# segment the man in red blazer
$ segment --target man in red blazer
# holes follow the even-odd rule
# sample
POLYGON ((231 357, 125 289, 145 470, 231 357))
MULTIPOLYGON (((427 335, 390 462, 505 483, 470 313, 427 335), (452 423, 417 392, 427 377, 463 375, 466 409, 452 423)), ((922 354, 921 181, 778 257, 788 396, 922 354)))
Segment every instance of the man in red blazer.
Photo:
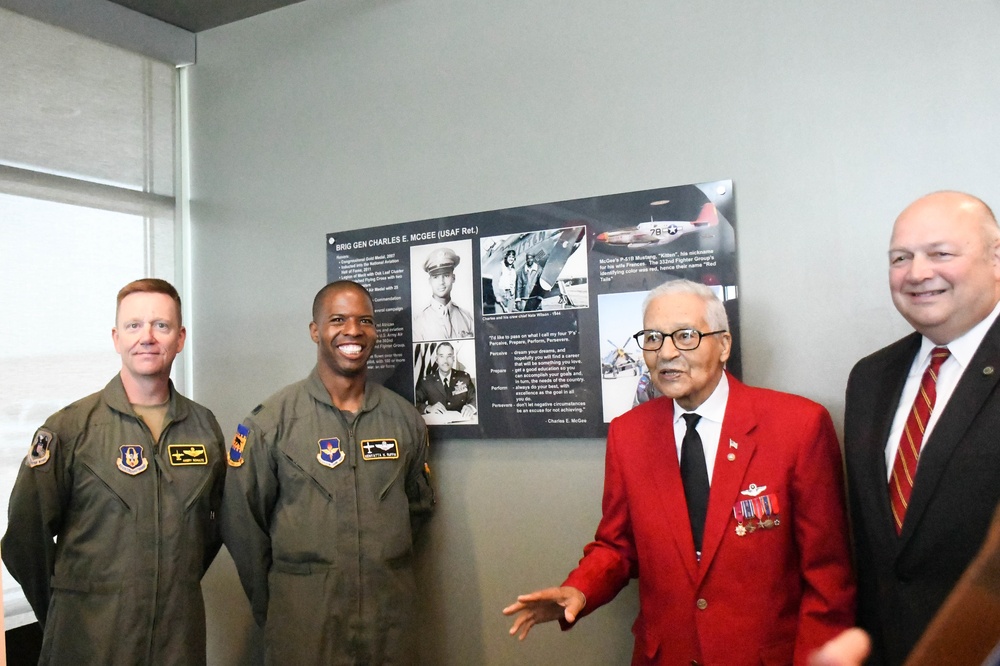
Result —
POLYGON ((665 397, 645 402, 612 422, 608 437, 602 519, 593 542, 585 547, 582 561, 561 586, 522 595, 502 612, 517 616, 510 631, 523 639, 535 624, 558 619, 566 627, 613 598, 634 576, 640 580, 640 610, 634 626, 633 664, 735 666, 805 664, 809 653, 854 623, 855 595, 848 544, 841 456, 831 419, 823 407, 804 398, 744 385, 723 370, 732 346, 725 309, 708 287, 679 279, 651 291, 644 306, 644 330, 636 335, 655 386, 665 397))

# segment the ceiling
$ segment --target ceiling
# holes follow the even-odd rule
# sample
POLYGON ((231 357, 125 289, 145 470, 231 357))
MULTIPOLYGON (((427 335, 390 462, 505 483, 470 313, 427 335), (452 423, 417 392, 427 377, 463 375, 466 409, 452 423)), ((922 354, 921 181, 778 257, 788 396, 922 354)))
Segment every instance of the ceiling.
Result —
POLYGON ((195 33, 247 18, 296 3, 303 0, 110 0, 114 3, 195 33))

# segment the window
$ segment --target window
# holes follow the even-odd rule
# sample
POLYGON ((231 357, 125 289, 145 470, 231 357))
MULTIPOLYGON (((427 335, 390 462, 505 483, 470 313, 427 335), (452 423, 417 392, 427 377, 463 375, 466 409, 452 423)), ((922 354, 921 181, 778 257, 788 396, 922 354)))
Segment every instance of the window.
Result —
MULTIPOLYGON (((111 341, 116 292, 129 281, 152 275, 174 281, 175 253, 174 214, 175 67, 0 9, 0 86, 5 101, 0 107, 0 276, 0 311, 5 319, 0 331, 0 529, 6 531, 7 500, 33 434, 53 411, 102 388, 121 367, 111 341)), ((7 629, 35 620, 19 587, 4 569, 3 596, 7 629)))

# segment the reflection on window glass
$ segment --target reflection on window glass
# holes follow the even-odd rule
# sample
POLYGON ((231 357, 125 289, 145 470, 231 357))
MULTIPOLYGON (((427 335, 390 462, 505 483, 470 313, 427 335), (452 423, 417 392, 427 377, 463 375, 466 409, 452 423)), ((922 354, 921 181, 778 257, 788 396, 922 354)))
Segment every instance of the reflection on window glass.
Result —
MULTIPOLYGON (((102 388, 121 367, 111 341, 117 291, 128 282, 147 275, 146 221, 140 217, 0 194, 0 246, 4 249, 0 266, 0 310, 5 324, 0 327, 0 363, 3 369, 0 385, 0 533, 6 530, 7 504, 13 483, 35 430, 53 413, 68 404, 102 388)), ((4 569, 3 593, 8 629, 17 623, 19 612, 28 611, 22 622, 34 621, 18 586, 4 569)))

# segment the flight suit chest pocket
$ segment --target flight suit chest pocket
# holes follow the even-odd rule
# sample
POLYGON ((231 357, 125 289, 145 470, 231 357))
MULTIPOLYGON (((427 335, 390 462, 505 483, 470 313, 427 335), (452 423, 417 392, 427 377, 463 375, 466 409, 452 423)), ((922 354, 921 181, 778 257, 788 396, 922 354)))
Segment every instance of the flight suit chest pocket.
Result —
POLYGON ((183 442, 163 445, 157 458, 162 476, 166 483, 161 486, 165 492, 172 496, 175 503, 183 507, 183 511, 187 512, 193 507, 202 505, 209 501, 207 492, 211 484, 218 461, 210 459, 210 450, 208 445, 196 442, 183 442))
POLYGON ((194 507, 204 504, 210 501, 208 490, 211 484, 213 477, 210 468, 201 468, 197 470, 184 471, 183 476, 183 485, 179 487, 180 497, 184 498, 184 511, 187 512, 194 507))
POLYGON ((134 481, 123 479, 118 471, 96 464, 91 461, 84 461, 80 464, 85 472, 76 476, 74 483, 74 497, 78 501, 85 501, 89 504, 93 504, 96 511, 107 509, 111 511, 119 510, 130 513, 132 506, 130 500, 134 492, 134 481))
MULTIPOLYGON (((375 481, 378 488, 378 492, 377 497, 379 502, 384 502, 389 496, 391 491, 398 486, 401 490, 404 483, 403 479, 404 465, 399 461, 395 461, 390 465, 383 462, 383 469, 378 470, 383 474, 376 475, 375 481)), ((405 499, 405 492, 403 492, 404 497, 405 499)))
POLYGON ((378 523, 383 527, 383 558, 390 567, 396 562, 403 563, 408 559, 412 549, 412 538, 409 511, 409 502, 405 488, 405 466, 401 460, 379 460, 366 463, 372 466, 369 489, 373 491, 375 503, 374 508, 378 523))
POLYGON ((337 439, 319 441, 318 447, 307 447, 303 445, 282 449, 278 465, 278 475, 284 501, 299 503, 307 503, 320 498, 321 503, 333 502, 351 484, 350 464, 337 439))

